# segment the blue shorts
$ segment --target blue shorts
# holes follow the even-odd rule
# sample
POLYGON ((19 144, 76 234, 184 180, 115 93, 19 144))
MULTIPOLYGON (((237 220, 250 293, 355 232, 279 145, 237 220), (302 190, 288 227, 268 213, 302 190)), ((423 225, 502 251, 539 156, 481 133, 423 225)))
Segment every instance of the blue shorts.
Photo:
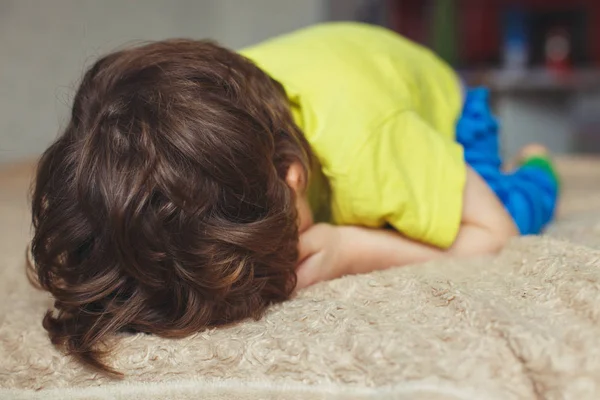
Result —
POLYGON ((558 178, 550 160, 543 157, 536 157, 525 161, 515 170, 503 173, 498 140, 499 125, 497 119, 492 115, 489 103, 489 91, 484 88, 467 89, 463 110, 458 122, 456 130, 456 139, 463 146, 465 160, 488 184, 504 205, 514 220, 521 234, 538 234, 553 219, 559 191, 558 178))

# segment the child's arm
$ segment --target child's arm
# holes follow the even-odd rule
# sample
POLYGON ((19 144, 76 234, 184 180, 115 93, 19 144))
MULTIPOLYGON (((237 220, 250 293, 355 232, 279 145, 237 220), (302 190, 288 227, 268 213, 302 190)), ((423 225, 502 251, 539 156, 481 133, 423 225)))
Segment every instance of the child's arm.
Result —
POLYGON ((454 243, 449 249, 444 250, 411 240, 394 231, 378 230, 349 226, 335 227, 328 225, 317 225, 301 235, 300 244, 301 263, 298 270, 298 288, 304 287, 322 280, 332 279, 348 274, 364 273, 393 266, 398 266, 451 256, 468 256, 498 252, 510 237, 517 235, 517 230, 510 216, 495 195, 477 173, 468 167, 464 196, 461 227, 454 243))

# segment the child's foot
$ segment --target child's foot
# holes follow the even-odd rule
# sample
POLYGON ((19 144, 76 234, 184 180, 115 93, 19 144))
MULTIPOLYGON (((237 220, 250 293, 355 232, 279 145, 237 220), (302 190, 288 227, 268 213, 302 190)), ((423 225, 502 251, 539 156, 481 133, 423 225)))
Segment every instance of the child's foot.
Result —
POLYGON ((531 143, 521 148, 516 156, 511 160, 505 164, 504 169, 506 171, 511 171, 517 168, 525 163, 529 160, 533 158, 539 158, 550 159, 550 153, 547 147, 541 144, 537 143, 531 143))
POLYGON ((519 168, 532 167, 538 169, 545 170, 551 177, 557 189, 560 187, 560 180, 554 164, 551 158, 550 152, 546 146, 537 143, 533 143, 523 147, 519 152, 514 161, 514 169, 519 168))
POLYGON ((549 158, 550 153, 547 147, 541 144, 537 143, 531 143, 521 148, 517 156, 517 160, 519 164, 520 164, 529 159, 536 157, 549 158))

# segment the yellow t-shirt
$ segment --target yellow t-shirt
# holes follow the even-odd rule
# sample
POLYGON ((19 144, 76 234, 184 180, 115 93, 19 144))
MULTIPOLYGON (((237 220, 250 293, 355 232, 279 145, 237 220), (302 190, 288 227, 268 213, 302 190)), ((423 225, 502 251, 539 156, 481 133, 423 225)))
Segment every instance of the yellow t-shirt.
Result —
MULTIPOLYGON (((460 225, 466 169, 461 146, 455 142, 455 124, 463 104, 459 80, 452 69, 428 50, 386 29, 357 23, 329 23, 311 27, 264 42, 241 52, 283 85, 288 95, 294 117, 313 149, 321 165, 323 180, 314 179, 310 190, 323 191, 327 185, 331 191, 326 204, 333 223, 374 227, 390 225, 407 237, 444 248, 449 247, 455 239, 460 225)), ((312 203, 315 211, 324 205, 312 203)))

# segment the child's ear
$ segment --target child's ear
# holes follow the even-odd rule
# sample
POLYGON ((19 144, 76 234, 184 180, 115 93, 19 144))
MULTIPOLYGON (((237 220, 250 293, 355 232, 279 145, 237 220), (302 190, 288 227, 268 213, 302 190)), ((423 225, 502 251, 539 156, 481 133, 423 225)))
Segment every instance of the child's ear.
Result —
POLYGON ((303 166, 298 162, 293 162, 289 167, 286 176, 286 183, 298 194, 302 193, 305 189, 306 185, 306 181, 305 172, 303 166))

